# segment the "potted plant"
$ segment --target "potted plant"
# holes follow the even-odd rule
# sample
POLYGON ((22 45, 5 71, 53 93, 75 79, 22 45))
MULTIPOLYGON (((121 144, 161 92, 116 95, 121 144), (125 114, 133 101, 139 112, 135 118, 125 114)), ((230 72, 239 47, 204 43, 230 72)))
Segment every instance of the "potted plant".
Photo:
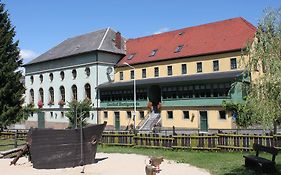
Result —
POLYGON ((38 106, 38 108, 42 108, 44 104, 43 103, 40 99, 37 104, 38 106))
POLYGON ((65 101, 61 99, 58 103, 59 106, 61 106, 65 105, 65 101))
POLYGON ((48 105, 53 105, 54 103, 51 99, 48 103, 48 105))

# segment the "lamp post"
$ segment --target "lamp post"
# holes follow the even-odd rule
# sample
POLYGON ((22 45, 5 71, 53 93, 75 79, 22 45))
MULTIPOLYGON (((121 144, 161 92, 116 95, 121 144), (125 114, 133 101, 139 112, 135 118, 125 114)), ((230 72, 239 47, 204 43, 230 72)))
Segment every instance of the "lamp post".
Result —
POLYGON ((134 113, 133 117, 134 123, 134 134, 136 130, 136 125, 135 121, 136 117, 136 82, 135 71, 135 67, 132 66, 126 62, 123 63, 133 69, 134 73, 133 85, 134 87, 134 113))

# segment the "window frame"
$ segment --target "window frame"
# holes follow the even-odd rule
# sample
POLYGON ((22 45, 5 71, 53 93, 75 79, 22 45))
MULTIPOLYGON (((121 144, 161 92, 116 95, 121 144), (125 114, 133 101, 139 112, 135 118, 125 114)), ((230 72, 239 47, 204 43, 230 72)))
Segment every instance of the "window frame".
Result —
POLYGON ((197 73, 202 73, 203 71, 203 63, 202 62, 198 62, 196 63, 197 67, 197 73))
POLYGON ((230 61, 230 66, 231 70, 233 70, 237 69, 237 58, 233 57, 235 58, 231 58, 230 61), (233 63, 233 61, 234 61, 234 62, 233 63))
POLYGON ((154 77, 159 77, 159 67, 154 67, 154 77), (156 73, 157 73, 157 74, 156 75, 156 73))
POLYGON ((213 60, 213 71, 219 71, 219 60, 213 60))
POLYGON ((142 78, 146 78, 146 69, 142 69, 142 78))
POLYGON ((219 119, 222 120, 226 120, 227 118, 226 111, 224 110, 220 110, 218 111, 219 119), (222 114, 224 114, 224 117, 222 117, 222 114))
POLYGON ((187 64, 181 64, 181 71, 182 75, 188 74, 187 73, 187 64))
POLYGON ((168 65, 170 66, 167 66, 167 76, 172 76, 173 74, 173 69, 172 65, 168 65))
POLYGON ((186 110, 188 111, 183 111, 183 119, 188 120, 190 119, 190 111, 186 110), (187 115, 189 117, 186 117, 186 113, 187 115))
POLYGON ((119 80, 124 80, 124 74, 122 70, 120 73, 119 71, 119 80))
POLYGON ((173 119, 174 118, 173 115, 173 111, 167 111, 167 119, 173 119))
POLYGON ((134 70, 130 70, 130 78, 132 81, 135 77, 135 72, 134 74, 135 71, 134 70))

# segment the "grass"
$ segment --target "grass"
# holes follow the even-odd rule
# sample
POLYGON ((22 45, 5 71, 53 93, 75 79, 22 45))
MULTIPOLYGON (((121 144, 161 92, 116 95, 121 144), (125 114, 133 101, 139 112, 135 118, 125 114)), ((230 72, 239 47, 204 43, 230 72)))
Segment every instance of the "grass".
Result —
MULTIPOLYGON (((4 151, 6 150, 13 149, 14 147, 14 141, 15 140, 11 139, 6 140, 0 139, 0 151, 4 151)), ((26 143, 26 141, 18 140, 17 143, 19 145, 26 143)))
MULTIPOLYGON (((255 173, 254 171, 248 170, 244 167, 244 160, 243 156, 250 153, 234 152, 214 152, 200 151, 178 150, 172 150, 144 148, 125 147, 113 146, 99 146, 98 152, 113 153, 121 153, 138 154, 150 156, 164 156, 165 159, 175 160, 176 162, 183 163, 187 163, 197 167, 205 169, 213 175, 254 175, 255 173)), ((277 156, 276 160, 278 172, 281 172, 281 156, 277 156)), ((266 157, 271 159, 270 155, 263 154, 260 156, 266 157)))

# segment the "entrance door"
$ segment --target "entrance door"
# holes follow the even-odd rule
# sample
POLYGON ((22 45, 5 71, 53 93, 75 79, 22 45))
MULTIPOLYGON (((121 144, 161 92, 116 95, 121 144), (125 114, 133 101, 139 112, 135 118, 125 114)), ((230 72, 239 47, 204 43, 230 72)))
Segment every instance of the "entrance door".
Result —
POLYGON ((157 85, 153 85, 147 90, 149 90, 148 92, 148 96, 150 103, 151 101, 153 106, 153 110, 155 113, 159 113, 158 105, 161 101, 161 88, 157 85))
POLYGON ((120 129, 120 113, 118 112, 114 112, 115 116, 115 130, 119 131, 120 129))
POLYGON ((200 131, 202 131, 207 132, 208 130, 208 122, 207 111, 200 111, 200 131))
POLYGON ((45 113, 43 112, 38 112, 38 128, 45 128, 45 113))

